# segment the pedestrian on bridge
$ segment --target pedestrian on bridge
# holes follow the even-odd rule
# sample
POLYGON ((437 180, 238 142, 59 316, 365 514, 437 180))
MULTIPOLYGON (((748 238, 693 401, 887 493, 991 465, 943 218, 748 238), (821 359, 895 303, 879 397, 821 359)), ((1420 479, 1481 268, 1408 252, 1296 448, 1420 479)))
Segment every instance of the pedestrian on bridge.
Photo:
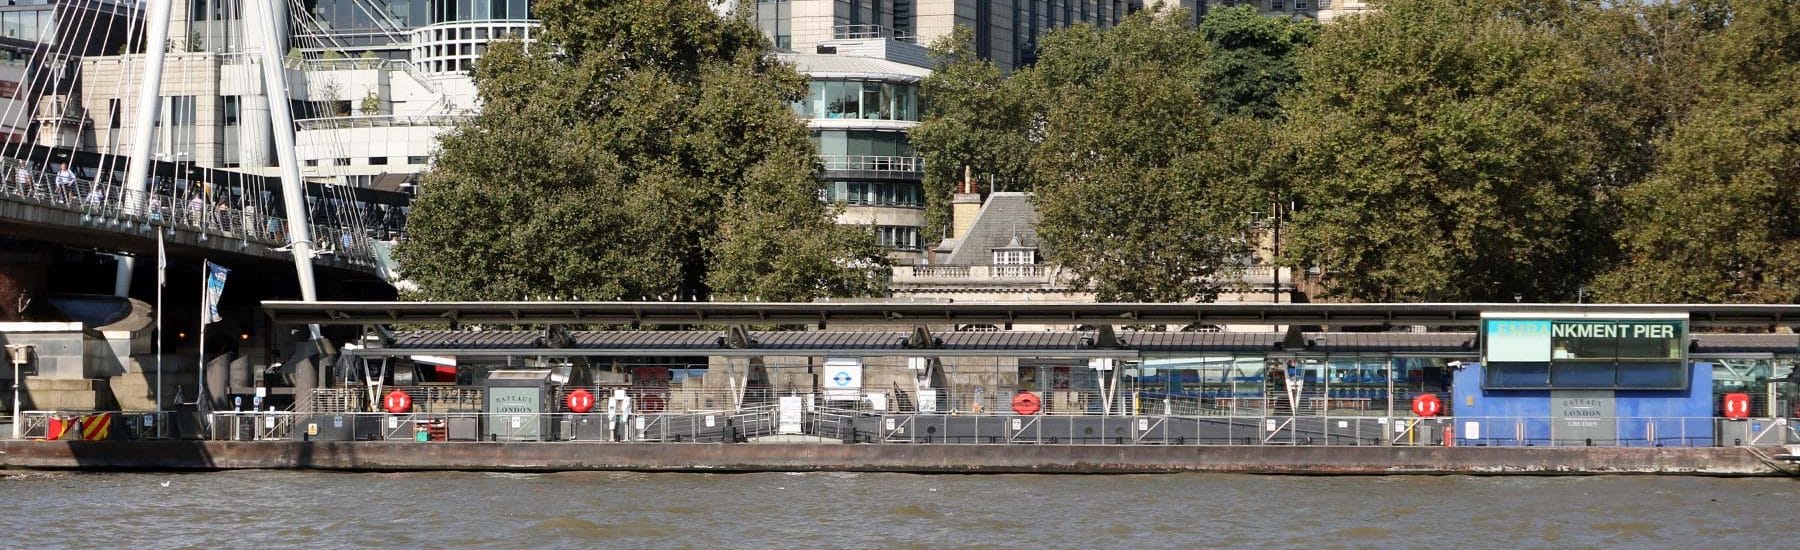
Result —
POLYGON ((189 199, 188 206, 191 224, 198 226, 203 224, 203 217, 205 210, 205 204, 202 198, 196 193, 189 199))
POLYGON ((74 172, 70 168, 68 162, 62 162, 55 179, 55 184, 59 199, 66 202, 71 201, 77 196, 76 191, 77 178, 74 172))

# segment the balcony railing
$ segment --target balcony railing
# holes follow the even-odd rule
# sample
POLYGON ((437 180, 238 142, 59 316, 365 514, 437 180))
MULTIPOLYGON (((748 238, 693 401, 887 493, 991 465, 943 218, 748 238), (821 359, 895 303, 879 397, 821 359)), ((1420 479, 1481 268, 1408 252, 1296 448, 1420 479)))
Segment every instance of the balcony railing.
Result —
POLYGON ((901 174, 919 174, 923 168, 923 161, 921 157, 903 156, 836 155, 821 155, 825 170, 863 171, 882 172, 901 174))
POLYGON ((902 42, 913 42, 914 38, 910 33, 879 25, 865 24, 839 25, 833 27, 833 39, 860 39, 889 38, 902 42))
POLYGON ((449 127, 472 118, 472 115, 365 115, 361 116, 326 117, 296 120, 295 125, 301 130, 401 127, 449 127))
POLYGON ((980 265, 958 266, 894 266, 893 271, 893 282, 899 284, 960 284, 983 283, 1024 283, 1047 284, 1064 282, 1066 278, 1060 266, 1044 265, 980 265))
MULTIPOLYGON (((1039 264, 1035 265, 979 265, 957 266, 935 265, 897 266, 893 267, 893 282, 901 284, 950 284, 1035 282, 1044 284, 1066 282, 1070 277, 1060 266, 1039 264)), ((1274 276, 1279 269, 1281 285, 1288 286, 1294 283, 1289 267, 1253 266, 1247 268, 1225 286, 1238 286, 1265 287, 1275 283, 1274 276)))

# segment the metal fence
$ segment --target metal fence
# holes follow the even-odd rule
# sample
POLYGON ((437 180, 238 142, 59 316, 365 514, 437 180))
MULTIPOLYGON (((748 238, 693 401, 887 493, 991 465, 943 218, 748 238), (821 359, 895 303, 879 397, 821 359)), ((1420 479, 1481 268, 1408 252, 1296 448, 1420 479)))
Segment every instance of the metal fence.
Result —
POLYGON ((778 433, 775 407, 759 407, 740 410, 704 413, 608 414, 601 412, 583 414, 569 413, 506 413, 450 412, 393 414, 387 413, 306 413, 286 411, 250 412, 221 412, 210 414, 210 438, 218 440, 379 441, 590 441, 708 443, 738 442, 778 433))
MULTIPOLYGON (((103 438, 110 440, 154 440, 174 437, 176 432, 169 424, 170 412, 111 412, 106 429, 103 438)), ((83 440, 83 420, 98 417, 102 412, 82 411, 43 410, 39 411, 20 411, 21 436, 26 439, 50 439, 50 427, 54 420, 63 431, 55 439, 83 440)))
POLYGON ((1546 417, 1362 418, 1307 416, 1101 416, 893 414, 819 407, 807 409, 763 406, 733 411, 610 415, 606 413, 358 413, 222 412, 211 415, 209 435, 219 440, 390 441, 474 441, 728 443, 781 435, 785 441, 879 444, 1300 446, 1651 447, 1770 446, 1800 442, 1800 431, 1785 419, 1726 420, 1708 417, 1632 417, 1567 419, 1546 417), (1755 428, 1728 433, 1721 427, 1755 428))
MULTIPOLYGON (((286 218, 222 202, 208 201, 204 192, 185 186, 176 186, 166 191, 135 192, 118 184, 58 176, 55 172, 29 169, 10 162, 0 165, 0 197, 80 213, 84 224, 108 226, 125 233, 139 232, 148 233, 159 228, 191 230, 208 237, 235 239, 276 247, 289 245, 286 218)), ((371 241, 386 235, 371 235, 376 231, 313 223, 308 223, 313 239, 321 251, 328 251, 345 263, 368 267, 375 266, 371 241)))

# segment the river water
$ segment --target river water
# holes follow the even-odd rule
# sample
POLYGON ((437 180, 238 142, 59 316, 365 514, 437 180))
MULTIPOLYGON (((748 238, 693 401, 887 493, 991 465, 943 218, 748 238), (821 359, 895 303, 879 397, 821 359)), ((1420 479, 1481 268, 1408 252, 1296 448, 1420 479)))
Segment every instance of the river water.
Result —
POLYGON ((214 473, 7 473, 0 476, 0 523, 10 548, 266 548, 270 547, 573 548, 611 547, 776 548, 793 545, 818 548, 1031 547, 1055 548, 1304 546, 1318 548, 1418 546, 1449 548, 1586 547, 1670 547, 1777 548, 1792 544, 1800 527, 1800 480, 1625 476, 1573 477, 1474 477, 1460 476, 1306 477, 1203 474, 1092 476, 1054 475, 923 475, 863 473, 749 474, 546 473, 341 473, 286 471, 235 471, 214 473))

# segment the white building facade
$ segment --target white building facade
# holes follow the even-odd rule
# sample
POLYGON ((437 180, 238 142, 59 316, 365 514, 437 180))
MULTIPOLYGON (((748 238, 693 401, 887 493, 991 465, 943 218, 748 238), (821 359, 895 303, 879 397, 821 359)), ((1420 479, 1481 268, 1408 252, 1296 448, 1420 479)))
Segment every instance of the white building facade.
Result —
MULTIPOLYGON (((151 151, 158 159, 273 176, 276 172, 267 102, 255 41, 243 39, 248 32, 279 32, 285 37, 286 95, 296 118, 296 147, 303 175, 311 180, 390 189, 404 187, 429 166, 440 135, 475 112, 478 97, 469 73, 489 42, 510 38, 533 42, 539 24, 531 18, 529 0, 476 1, 472 0, 306 0, 273 23, 256 21, 240 0, 192 0, 173 3, 170 52, 165 60, 160 114, 151 151)), ((80 147, 101 153, 127 154, 131 151, 138 87, 145 67, 141 54, 84 57, 78 101, 93 131, 80 147)))
POLYGON ((868 226, 897 263, 909 264, 921 261, 924 249, 925 201, 922 183, 922 162, 909 143, 908 134, 920 121, 919 84, 930 72, 923 47, 888 37, 823 40, 809 53, 782 54, 780 58, 793 64, 811 79, 807 96, 794 105, 795 112, 807 121, 824 165, 822 198, 842 206, 839 223, 868 226))

